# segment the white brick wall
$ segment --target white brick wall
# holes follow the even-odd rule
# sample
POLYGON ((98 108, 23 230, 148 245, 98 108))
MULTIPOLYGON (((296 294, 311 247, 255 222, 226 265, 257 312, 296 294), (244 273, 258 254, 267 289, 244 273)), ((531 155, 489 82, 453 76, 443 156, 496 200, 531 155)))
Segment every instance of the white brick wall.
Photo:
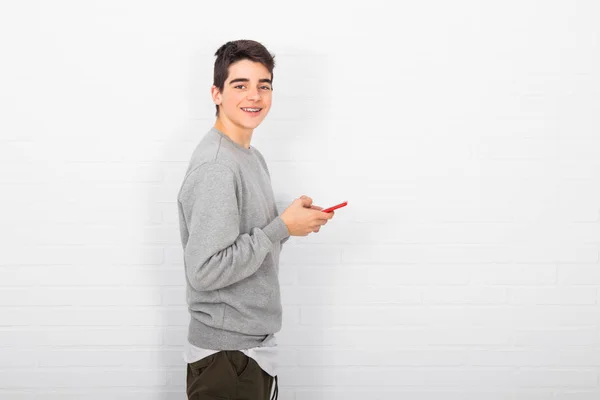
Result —
POLYGON ((3 2, 0 8, 0 221, 0 400, 64 399, 171 400, 184 398, 185 369, 181 357, 187 322, 175 199, 191 150, 215 120, 209 94, 214 51, 227 40, 251 37, 266 44, 276 55, 274 109, 252 139, 268 160, 280 206, 305 193, 324 207, 346 200, 350 202, 318 235, 290 240, 282 256, 281 277, 285 315, 279 339, 282 352, 281 395, 282 400, 550 400, 597 400, 600 396, 600 159, 600 7, 594 1, 562 2, 400 2, 370 1, 339 6, 331 2, 262 2, 258 8, 245 2, 138 2, 3 2))

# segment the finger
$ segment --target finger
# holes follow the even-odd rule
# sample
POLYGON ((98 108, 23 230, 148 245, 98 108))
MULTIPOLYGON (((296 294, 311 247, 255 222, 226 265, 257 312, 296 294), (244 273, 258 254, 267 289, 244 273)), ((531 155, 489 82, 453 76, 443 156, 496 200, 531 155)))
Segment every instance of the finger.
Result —
POLYGON ((310 208, 312 204, 312 199, 306 196, 302 196, 301 198, 300 196, 300 200, 303 207, 310 208))
POLYGON ((318 206, 313 205, 312 204, 311 209, 319 211, 323 210, 323 208, 318 206))
POLYGON ((320 211, 318 218, 322 220, 328 220, 332 218, 333 218, 334 212, 325 213, 321 212, 320 211))

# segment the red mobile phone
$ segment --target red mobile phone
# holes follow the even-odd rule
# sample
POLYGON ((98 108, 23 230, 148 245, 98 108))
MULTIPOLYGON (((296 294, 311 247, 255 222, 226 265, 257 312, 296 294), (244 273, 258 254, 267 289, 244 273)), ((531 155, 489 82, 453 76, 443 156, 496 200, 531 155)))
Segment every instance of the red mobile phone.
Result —
POLYGON ((339 208, 344 207, 349 203, 346 201, 344 202, 326 209, 322 210, 322 212, 328 213, 333 211, 339 208))

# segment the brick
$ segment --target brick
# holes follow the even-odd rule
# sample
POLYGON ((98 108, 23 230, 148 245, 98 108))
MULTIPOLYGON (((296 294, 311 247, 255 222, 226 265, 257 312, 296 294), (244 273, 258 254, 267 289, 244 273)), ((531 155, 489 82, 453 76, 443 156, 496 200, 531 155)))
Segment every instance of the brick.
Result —
POLYGON ((13 307, 24 306, 105 306, 111 305, 118 306, 155 306, 161 304, 160 291, 153 288, 116 288, 112 287, 80 288, 55 288, 45 287, 35 289, 29 288, 9 289, 11 288, 0 290, 0 304, 13 307))
POLYGON ((596 304, 597 296, 597 290, 594 288, 534 288, 509 288, 510 304, 521 305, 575 305, 591 305, 596 304))
POLYGON ((557 267, 553 265, 519 264, 485 264, 472 266, 470 280, 471 284, 482 285, 537 285, 541 286, 554 284, 556 283, 557 267))
POLYGON ((562 246, 558 247, 542 246, 500 246, 478 245, 435 245, 435 251, 431 251, 431 246, 427 245, 354 245, 350 247, 344 247, 342 251, 342 263, 415 263, 419 262, 453 264, 506 263, 596 263, 598 259, 598 249, 591 246, 562 246))
POLYGON ((26 371, 12 370, 3 372, 3 378, 4 382, 2 386, 7 389, 20 388, 53 388, 57 387, 70 388, 81 388, 97 386, 126 387, 128 386, 147 387, 158 387, 166 385, 166 379, 162 370, 148 370, 138 371, 126 370, 126 374, 121 370, 108 370, 100 368, 88 368, 87 372, 81 368, 71 370, 37 369, 39 379, 31 379, 31 371, 26 371))
POLYGON ((285 245, 285 250, 281 252, 280 263, 282 266, 291 265, 308 265, 339 264, 341 259, 341 252, 339 248, 328 246, 314 246, 308 247, 299 245, 295 246, 291 245, 285 245))
POLYGON ((279 343, 283 346, 333 346, 356 347, 362 346, 369 342, 372 349, 391 349, 413 345, 440 345, 448 346, 471 345, 492 346, 512 344, 511 330, 504 328, 465 327, 461 328, 402 328, 392 327, 384 329, 369 327, 354 328, 342 327, 329 328, 317 327, 284 327, 279 334, 279 343), (372 337, 377 337, 377 341, 373 342, 372 337))
POLYGON ((423 289, 424 304, 503 304, 507 302, 507 291, 503 288, 482 286, 478 287, 452 286, 454 287, 436 286, 430 286, 423 289))
POLYGON ((396 306, 322 307, 302 307, 301 323, 307 325, 333 327, 338 326, 369 326, 386 327, 403 325, 408 326, 455 326, 459 324, 463 326, 513 326, 523 328, 573 326, 593 327, 598 325, 598 315, 595 307, 579 307, 576 313, 572 313, 567 306, 539 306, 527 307, 475 306, 412 306, 396 306))
POLYGON ((474 350, 470 352, 468 361, 469 365, 478 366, 504 366, 508 367, 517 365, 523 367, 596 367, 600 365, 600 352, 597 350, 591 350, 583 345, 589 346, 589 343, 581 343, 581 346, 567 346, 562 342, 557 342, 555 347, 551 347, 545 343, 545 347, 540 347, 524 348, 505 350, 474 350))
POLYGON ((151 350, 143 350, 115 349, 113 350, 102 349, 90 350, 73 349, 45 350, 37 351, 33 356, 33 360, 37 359, 39 368, 52 368, 59 367, 64 368, 87 367, 127 367, 135 369, 157 369, 174 366, 179 367, 183 364, 182 351, 176 350, 162 350, 158 348, 151 350))
POLYGON ((418 304, 422 302, 422 289, 407 286, 394 288, 373 286, 371 287, 355 288, 347 286, 335 286, 331 287, 321 286, 285 286, 281 288, 282 294, 282 301, 284 304, 303 305, 346 305, 353 304, 360 305, 369 304, 374 305, 397 304, 418 304))
POLYGON ((163 261, 163 249, 159 247, 138 245, 139 246, 104 246, 78 245, 68 246, 63 245, 59 246, 34 246, 34 252, 31 248, 15 247, 10 247, 3 252, 3 265, 76 265, 85 266, 134 264, 139 265, 160 265, 163 261))
POLYGON ((325 349, 321 350, 306 350, 298 353, 298 366, 313 367, 325 367, 364 366, 375 367, 408 366, 420 367, 425 366, 458 366, 467 364, 467 352, 460 350, 433 349, 429 348, 404 350, 376 350, 348 348, 349 349, 329 350, 325 349))
POLYGON ((515 372, 516 376, 516 384, 521 387, 550 387, 591 388, 597 386, 597 372, 589 369, 526 369, 522 368, 515 372))
POLYGON ((354 286, 361 288, 365 285, 380 287, 393 287, 401 290, 404 286, 409 288, 413 285, 428 285, 432 284, 457 285, 462 285, 469 282, 469 269, 464 266, 454 266, 450 268, 443 265, 372 265, 364 264, 362 265, 322 266, 304 266, 298 269, 299 276, 298 280, 301 285, 354 286))
POLYGON ((103 327, 59 327, 29 328, 24 327, 10 328, 0 328, 0 348, 7 347, 18 349, 30 349, 34 346, 39 347, 54 347, 77 346, 81 347, 90 346, 131 346, 135 347, 160 345, 162 341, 161 329, 149 327, 103 327))
POLYGON ((571 285, 593 285, 600 286, 600 263, 595 265, 562 265, 558 267, 558 281, 560 284, 571 285))
MULTIPOLYGON (((434 390, 430 388, 416 389, 396 388, 359 388, 352 390, 336 389, 325 388, 318 390, 312 389, 304 389, 297 392, 296 396, 296 400, 362 400, 367 399, 376 400, 399 399, 424 400, 433 400, 442 398, 446 400, 513 400, 516 392, 498 388, 500 389, 494 391, 478 390, 470 388, 459 390, 455 388, 450 388, 434 390)), ((549 391, 542 394, 542 397, 532 397, 530 393, 526 393, 527 397, 522 398, 521 400, 547 400, 553 396, 553 392, 549 391)))
POLYGON ((600 338, 592 325, 587 327, 554 328, 538 329, 533 328, 527 329, 517 328, 514 334, 515 340, 515 344, 521 346, 551 346, 570 345, 593 346, 600 343, 600 338))
POLYGON ((426 378, 425 371, 417 370, 394 368, 379 368, 375 370, 371 368, 357 367, 346 367, 315 368, 317 367, 304 368, 294 367, 296 368, 284 367, 280 367, 280 379, 288 385, 295 386, 340 386, 344 385, 349 386, 375 386, 379 387, 400 386, 423 386, 426 378), (361 377, 360 381, 356 379, 357 375, 361 377))
POLYGON ((164 389, 155 387, 151 390, 138 388, 130 389, 124 387, 110 388, 97 387, 87 390, 82 388, 78 390, 65 388, 55 389, 51 392, 43 389, 31 389, 15 391, 9 390, 0 390, 0 398, 4 398, 12 400, 31 400, 42 396, 47 400, 78 400, 82 399, 91 400, 104 400, 108 398, 112 400, 181 400, 182 396, 182 389, 164 389))
POLYGON ((139 266, 140 265, 99 266, 91 268, 73 265, 54 265, 52 266, 32 266, 16 267, 12 266, 0 267, 0 281, 3 285, 10 284, 16 286, 38 285, 47 287, 60 286, 110 286, 117 287, 122 286, 133 287, 180 286, 185 284, 185 275, 180 269, 139 266))

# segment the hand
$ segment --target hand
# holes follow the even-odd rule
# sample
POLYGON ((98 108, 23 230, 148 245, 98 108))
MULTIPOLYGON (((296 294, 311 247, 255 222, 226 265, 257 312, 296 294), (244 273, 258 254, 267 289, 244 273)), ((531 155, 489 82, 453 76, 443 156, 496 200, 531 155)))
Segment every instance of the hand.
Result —
POLYGON ((301 196, 301 197, 293 201, 281 215, 282 219, 286 225, 291 236, 306 236, 312 232, 319 232, 320 228, 328 222, 334 215, 334 213, 325 213, 321 212, 322 208, 318 206, 313 206, 311 197, 306 196, 301 196))
MULTIPOLYGON (((324 208, 319 206, 311 205, 309 209, 316 210, 320 211, 324 209, 324 208)), ((315 233, 319 232, 321 225, 314 230, 312 231, 315 233)), ((331 216, 332 218, 334 216, 334 212, 330 212, 331 216)), ((324 226, 327 222, 327 219, 323 224, 324 226)))

